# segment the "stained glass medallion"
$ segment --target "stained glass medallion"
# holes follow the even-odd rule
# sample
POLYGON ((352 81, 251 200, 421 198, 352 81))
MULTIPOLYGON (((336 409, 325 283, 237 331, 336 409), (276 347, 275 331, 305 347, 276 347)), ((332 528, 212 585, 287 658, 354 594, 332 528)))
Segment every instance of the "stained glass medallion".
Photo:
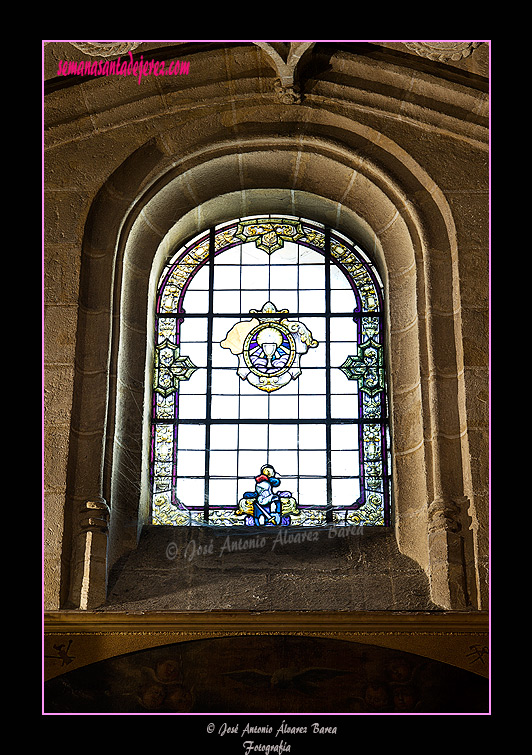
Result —
POLYGON ((252 309, 250 313, 255 313, 256 317, 248 321, 242 321, 233 326, 219 346, 228 349, 239 358, 238 375, 259 389, 268 392, 276 391, 301 374, 300 359, 309 349, 317 347, 318 343, 313 337, 309 329, 300 321, 288 318, 278 319, 277 314, 287 314, 289 310, 284 310, 280 313, 272 302, 266 302, 260 311, 252 309))
POLYGON ((382 288, 378 275, 362 250, 341 234, 301 218, 266 216, 239 220, 214 228, 190 241, 170 258, 160 277, 156 302, 151 458, 152 520, 155 524, 227 526, 269 526, 384 525, 390 522, 390 467, 385 368, 383 354, 382 288))

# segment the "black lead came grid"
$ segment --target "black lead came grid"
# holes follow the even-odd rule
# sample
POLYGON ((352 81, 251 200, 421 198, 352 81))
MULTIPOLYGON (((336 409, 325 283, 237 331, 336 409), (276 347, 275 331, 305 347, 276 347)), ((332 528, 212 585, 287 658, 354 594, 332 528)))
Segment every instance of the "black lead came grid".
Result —
MULTIPOLYGON (((340 271, 353 287, 353 304, 357 303, 353 279, 331 254, 331 230, 326 227, 320 227, 324 235, 324 245, 321 249, 298 240, 298 248, 306 246, 321 255, 324 277, 323 289, 316 289, 314 301, 318 302, 318 293, 324 294, 324 301, 316 309, 308 308, 304 311, 286 310, 282 301, 274 302, 274 309, 268 310, 268 320, 282 322, 284 318, 294 318, 312 327, 320 323, 320 337, 325 355, 324 362, 317 365, 304 362, 308 355, 301 357, 301 373, 315 376, 323 382, 314 395, 305 393, 300 388, 301 378, 294 380, 285 388, 287 403, 291 397, 297 399, 298 410, 296 416, 272 416, 271 402, 279 400, 277 394, 256 389, 257 403, 262 402, 268 409, 263 413, 251 415, 241 410, 244 401, 254 402, 250 395, 254 391, 238 377, 238 389, 227 395, 235 399, 235 412, 223 414, 216 410, 216 400, 226 395, 219 392, 220 374, 237 373, 236 357, 233 366, 216 364, 213 358, 213 346, 220 347, 220 332, 227 333, 234 324, 251 318, 250 307, 243 307, 243 265, 234 264, 234 271, 228 263, 226 272, 232 271, 231 288, 221 289, 216 284, 217 255, 231 247, 216 248, 217 227, 210 230, 208 258, 196 268, 206 268, 208 280, 205 303, 208 307, 194 311, 187 310, 185 293, 185 306, 180 311, 157 313, 157 321, 162 317, 175 320, 177 334, 186 330, 186 323, 196 322, 206 326, 205 340, 185 340, 176 335, 176 341, 181 350, 181 357, 188 356, 195 346, 206 346, 205 360, 192 358, 195 370, 205 372, 204 388, 197 394, 192 393, 192 381, 180 380, 175 393, 176 409, 174 418, 159 417, 155 409, 152 426, 173 424, 179 437, 178 427, 192 426, 204 426, 203 472, 185 473, 182 467, 178 467, 178 455, 198 451, 197 445, 191 450, 174 437, 173 462, 171 486, 177 489, 177 498, 185 480, 203 480, 203 519, 207 524, 214 510, 235 510, 242 491, 240 483, 246 479, 252 487, 254 476, 260 471, 255 466, 243 472, 239 465, 239 455, 255 451, 265 456, 263 463, 274 464, 270 457, 281 459, 285 456, 297 459, 295 470, 282 465, 277 471, 283 479, 282 486, 296 486, 298 498, 297 504, 326 511, 325 521, 329 523, 334 521, 333 511, 352 508, 357 501, 348 499, 341 505, 333 497, 333 487, 341 480, 360 481, 360 500, 365 504, 366 489, 362 490, 362 482, 365 475, 369 478, 372 468, 384 497, 385 510, 384 523, 388 523, 389 496, 387 438, 387 403, 384 388, 373 396, 373 405, 378 407, 368 418, 360 408, 366 399, 360 392, 360 381, 353 380, 355 369, 349 374, 350 380, 345 384, 350 390, 344 394, 335 393, 333 387, 333 373, 339 372, 342 364, 331 362, 331 349, 343 344, 347 350, 344 356, 355 359, 357 355, 349 353, 349 347, 356 352, 353 341, 335 341, 335 329, 342 321, 355 323, 359 349, 361 340, 362 322, 378 322, 377 327, 370 327, 370 331, 378 334, 377 339, 382 345, 382 306, 376 311, 364 311, 361 306, 345 311, 333 311, 331 296, 331 270, 340 271), (299 465, 304 456, 300 442, 302 428, 317 429, 325 431, 325 448, 320 449, 325 454, 325 469, 323 474, 308 475, 300 472, 299 465), (237 467, 226 476, 212 469, 212 460, 217 452, 213 446, 213 434, 216 428, 223 429, 235 428, 232 437, 236 439, 236 450, 237 467), (346 475, 334 470, 334 456, 338 450, 333 441, 334 428, 359 427, 358 444, 342 450, 357 452, 359 461, 357 468, 350 469, 346 475), (365 459, 367 443, 362 438, 362 425, 379 426, 382 445, 377 462, 365 459), (244 426, 265 427, 266 443, 241 445, 239 435, 244 426), (323 479, 325 483, 324 498, 310 500, 301 495, 301 481, 305 479, 316 481, 323 479), (220 293, 238 292, 240 298, 240 309, 236 311, 217 310, 215 296, 220 293), (238 489, 233 500, 222 499, 213 493, 213 486, 225 477, 237 483, 238 489), (293 426, 297 434, 297 443, 288 444, 285 450, 277 435, 275 447, 271 447, 270 440, 276 426, 280 429, 293 426), (204 397, 204 412, 185 414, 179 408, 179 403, 200 399, 202 392, 204 397), (346 415, 333 410, 333 400, 337 405, 343 400, 353 399, 359 402, 359 411, 346 415), (319 411, 315 415, 309 414, 310 401, 317 405, 325 398, 324 413, 319 411), (307 408, 302 417, 299 407, 303 399, 307 408), (220 322, 225 324, 220 331, 220 322)), ((269 254, 267 271, 258 264, 255 272, 261 270, 263 279, 267 273, 268 285, 262 284, 264 291, 271 292, 273 254, 269 254)), ((299 306, 301 263, 298 256, 296 266, 297 283, 286 288, 287 298, 295 293, 299 306)), ((256 312, 260 312, 263 305, 259 286, 253 293, 256 312)), ((184 502, 195 510, 200 506, 199 500, 184 502)), ((282 299, 283 289, 279 286, 275 294, 282 299)), ((294 274, 293 265, 283 268, 294 274)), ((278 265, 278 272, 282 272, 283 265, 278 265)), ((157 477, 153 463, 153 478, 157 477)), ((243 245, 239 242, 234 247, 243 245)), ((196 269, 190 277, 194 277, 196 269)))

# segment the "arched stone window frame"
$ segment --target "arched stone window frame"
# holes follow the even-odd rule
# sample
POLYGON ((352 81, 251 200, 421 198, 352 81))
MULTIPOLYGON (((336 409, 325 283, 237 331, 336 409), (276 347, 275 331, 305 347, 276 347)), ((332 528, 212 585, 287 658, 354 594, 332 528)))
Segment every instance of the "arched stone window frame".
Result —
POLYGON ((87 224, 82 254, 80 307, 67 519, 72 536, 69 573, 66 578, 69 605, 88 609, 104 602, 107 574, 135 545, 147 515, 149 378, 153 355, 153 313, 150 308, 158 273, 170 250, 193 234, 217 222, 267 211, 299 215, 326 222, 366 248, 382 274, 388 294, 387 309, 396 519, 394 535, 402 552, 417 561, 429 576, 433 600, 444 608, 463 608, 475 601, 475 518, 464 421, 465 415, 455 228, 444 194, 409 155, 386 137, 364 126, 338 118, 336 140, 318 136, 251 136, 210 142, 209 146, 194 144, 185 130, 171 132, 139 149, 109 178, 94 202, 87 224))

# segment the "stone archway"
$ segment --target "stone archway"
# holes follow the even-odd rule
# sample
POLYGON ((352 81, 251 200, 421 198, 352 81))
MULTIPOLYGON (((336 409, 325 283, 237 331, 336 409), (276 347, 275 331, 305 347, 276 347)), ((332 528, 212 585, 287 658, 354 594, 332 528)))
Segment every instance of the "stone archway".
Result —
POLYGON ((135 152, 100 190, 87 225, 83 252, 78 364, 71 495, 74 548, 70 600, 73 605, 90 608, 101 603, 105 593, 106 499, 111 509, 107 568, 136 546, 138 532, 146 517, 143 493, 145 482, 146 372, 151 363, 150 292, 164 257, 176 244, 211 224, 256 212, 285 212, 324 221, 361 243, 379 267, 388 288, 389 344, 395 468, 396 534, 401 551, 418 562, 430 577, 434 601, 446 608, 463 608, 471 598, 473 580, 464 566, 473 545, 466 536, 467 501, 464 490, 461 367, 458 347, 460 324, 456 306, 456 253, 453 221, 441 191, 410 157, 378 132, 339 118, 334 140, 323 136, 318 125, 315 136, 250 135, 236 139, 203 138, 201 146, 190 141, 183 157, 175 159, 177 143, 183 156, 182 132, 170 132, 135 152), (90 518, 95 507, 103 516, 90 518))

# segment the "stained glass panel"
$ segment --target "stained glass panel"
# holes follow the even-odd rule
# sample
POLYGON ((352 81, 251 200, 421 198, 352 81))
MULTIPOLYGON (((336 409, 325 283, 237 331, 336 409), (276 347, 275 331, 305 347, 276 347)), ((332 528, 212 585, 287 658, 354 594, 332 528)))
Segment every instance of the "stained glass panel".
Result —
POLYGON ((173 255, 162 272, 157 293, 152 416, 151 474, 152 522, 172 525, 265 526, 387 525, 390 521, 390 468, 382 310, 382 288, 378 275, 363 251, 344 236, 319 224, 292 217, 265 216, 231 222, 193 239, 173 255))

